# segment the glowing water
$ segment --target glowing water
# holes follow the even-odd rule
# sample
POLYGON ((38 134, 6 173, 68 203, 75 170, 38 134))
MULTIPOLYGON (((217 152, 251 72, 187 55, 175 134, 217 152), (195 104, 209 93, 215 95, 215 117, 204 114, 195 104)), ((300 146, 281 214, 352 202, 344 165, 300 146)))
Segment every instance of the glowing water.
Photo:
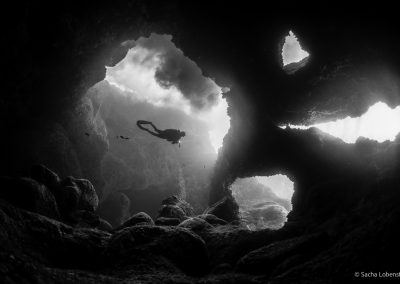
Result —
MULTIPOLYGON (((392 109, 382 102, 378 102, 369 108, 368 111, 358 118, 347 117, 343 119, 330 122, 317 124, 308 126, 302 125, 287 125, 291 128, 304 129, 315 127, 331 135, 339 138, 348 143, 355 143, 359 137, 365 137, 379 142, 390 141, 394 141, 397 135, 400 131, 400 105, 393 109, 392 109)), ((286 126, 281 127, 286 129, 286 126)))
POLYGON ((267 176, 257 176, 255 177, 258 182, 272 189, 273 192, 278 196, 285 199, 289 199, 290 200, 293 194, 294 190, 294 184, 286 175, 278 174, 279 175, 267 176))

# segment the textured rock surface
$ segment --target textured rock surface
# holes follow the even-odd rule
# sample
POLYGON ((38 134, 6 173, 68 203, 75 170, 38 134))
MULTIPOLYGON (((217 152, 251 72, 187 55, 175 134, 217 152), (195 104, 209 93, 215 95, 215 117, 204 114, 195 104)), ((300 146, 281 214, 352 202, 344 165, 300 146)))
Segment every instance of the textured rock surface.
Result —
POLYGON ((119 229, 129 227, 134 226, 138 224, 141 224, 154 225, 154 221, 153 220, 149 215, 144 212, 139 212, 141 213, 137 213, 132 216, 122 224, 119 228, 119 229))
POLYGON ((176 218, 182 221, 186 219, 190 216, 193 216, 194 212, 193 208, 185 201, 181 199, 176 196, 171 196, 162 201, 162 204, 157 218, 162 218, 160 217, 169 218, 176 218))
POLYGON ((115 233, 111 239, 106 251, 105 256, 111 266, 115 266, 121 268, 126 266, 135 271, 142 272, 150 272, 154 273, 159 270, 163 270, 173 272, 178 272, 180 268, 185 272, 191 275, 204 275, 208 270, 209 262, 207 249, 202 239, 188 230, 181 228, 150 226, 136 226, 129 227, 115 233))
POLYGON ((6 200, 16 206, 24 209, 44 215, 51 218, 58 219, 60 218, 57 204, 53 194, 47 187, 29 178, 19 178, 1 177, 0 180, 1 187, 0 192, 0 198, 6 200))
MULTIPOLYGON (((295 124, 312 123, 359 115, 375 102, 384 101, 393 107, 400 104, 399 88, 400 40, 395 36, 398 32, 398 9, 387 4, 363 5, 349 3, 326 8, 326 3, 298 3, 287 12, 288 3, 269 3, 268 13, 261 4, 188 2, 184 1, 125 1, 109 4, 76 1, 33 4, 29 1, 13 1, 8 8, 4 36, 7 40, 4 63, 7 68, 0 103, 1 160, 0 173, 11 176, 27 175, 32 164, 46 164, 62 176, 88 177, 99 190, 103 182, 100 178, 101 161, 107 149, 107 142, 96 130, 93 121, 94 107, 81 98, 90 86, 104 79, 106 65, 114 65, 121 55, 115 55, 121 42, 148 35, 152 32, 172 34, 176 45, 221 86, 228 86, 231 90, 227 95, 231 127, 220 153, 211 185, 210 205, 226 196, 230 184, 238 177, 286 173, 295 183, 293 210, 285 227, 291 234, 267 231, 252 232, 234 226, 218 226, 202 235, 210 253, 212 266, 233 267, 236 261, 251 251, 278 241, 318 231, 327 232, 334 242, 330 248, 311 258, 294 255, 278 266, 271 276, 253 276, 238 274, 225 274, 218 278, 195 279, 186 277, 168 260, 156 253, 158 263, 151 267, 158 272, 145 276, 127 267, 118 271, 96 266, 110 234, 90 229, 75 229, 36 214, 23 211, 8 205, 1 204, 0 256, 1 282, 75 283, 132 282, 163 283, 168 282, 235 283, 346 283, 354 280, 354 271, 398 271, 399 239, 398 225, 399 151, 399 136, 394 143, 378 143, 363 140, 351 145, 316 131, 282 130, 277 125, 290 122, 295 124), (294 29, 304 48, 311 53, 309 64, 290 76, 280 69, 280 42, 289 29, 294 29), (85 131, 90 131, 90 138, 83 140, 85 131)), ((74 192, 76 188, 70 184, 70 206, 78 206, 80 200, 74 192)), ((5 198, 15 204, 19 199, 5 198)), ((148 267, 142 267, 136 271, 147 271, 148 267)))
POLYGON ((175 205, 162 205, 161 210, 160 208, 159 214, 157 218, 163 217, 168 218, 175 218, 180 220, 181 221, 185 220, 186 216, 185 213, 179 206, 175 205))
POLYGON ((209 223, 209 224, 214 225, 226 225, 227 223, 226 221, 219 218, 214 215, 210 214, 203 214, 196 217, 203 219, 209 223))
MULTIPOLYGON (((1 258, 14 256, 14 261, 28 263, 27 270, 20 268, 20 272, 27 273, 26 276, 18 275, 18 271, 10 272, 9 277, 29 277, 29 265, 40 265, 62 268, 78 268, 86 269, 98 266, 101 254, 105 247, 110 234, 96 230, 80 228, 74 229, 72 227, 45 217, 41 215, 21 210, 7 204, 0 200, 1 228, 0 232, 1 252, 1 258)), ((40 275, 32 275, 34 278, 40 275)))
POLYGON ((209 223, 202 219, 197 217, 193 217, 184 221, 178 225, 178 227, 185 228, 190 230, 200 235, 204 230, 208 230, 212 228, 212 224, 211 226, 209 223))
POLYGON ((210 214, 215 215, 215 216, 228 222, 234 221, 239 219, 239 207, 234 198, 229 194, 205 210, 204 214, 210 214))
POLYGON ((54 172, 46 167, 46 166, 39 164, 40 165, 35 165, 31 167, 30 173, 30 177, 40 183, 44 185, 54 193, 54 192, 60 184, 61 180, 59 176, 54 172))
POLYGON ((291 257, 301 254, 312 255, 326 247, 329 243, 325 235, 305 235, 304 236, 273 243, 267 246, 260 248, 249 253, 240 259, 237 264, 237 270, 242 272, 264 274, 269 274, 279 264, 291 257))
MULTIPOLYGON (((367 195, 346 214, 328 219, 322 224, 314 228, 315 233, 305 233, 290 222, 281 230, 270 230, 250 231, 238 226, 226 225, 218 225, 214 227, 199 217, 190 218, 177 227, 163 227, 139 224, 117 231, 113 235, 96 229, 74 228, 38 214, 22 210, 0 200, 0 278, 3 282, 20 283, 26 281, 73 283, 77 281, 81 283, 113 283, 141 281, 145 283, 232 283, 284 283, 291 282, 302 283, 336 281, 352 281, 355 271, 396 270, 398 266, 396 260, 400 251, 398 240, 400 232, 397 228, 400 216, 398 206, 400 195, 397 186, 398 180, 387 180, 372 187, 367 195), (383 187, 386 194, 380 194, 383 187), (195 278, 187 275, 203 276, 195 278), (200 237, 191 231, 197 231, 200 237)), ((77 212, 81 220, 87 214, 94 215, 89 211, 77 212)))
POLYGON ((199 233, 204 240, 210 253, 210 258, 212 267, 225 263, 227 263, 234 266, 239 259, 253 250, 269 244, 278 239, 285 238, 286 236, 291 234, 291 232, 267 230, 251 231, 243 227, 228 225, 223 226, 218 226, 208 230, 201 231, 199 233))
POLYGON ((97 209, 99 200, 96 192, 91 182, 85 179, 77 179, 73 177, 69 176, 62 181, 60 185, 55 194, 55 195, 60 206, 61 211, 66 215, 76 210, 85 210, 94 212, 97 209))
POLYGON ((176 218, 172 218, 160 217, 156 219, 155 224, 159 226, 176 226, 180 224, 181 223, 180 219, 176 218))

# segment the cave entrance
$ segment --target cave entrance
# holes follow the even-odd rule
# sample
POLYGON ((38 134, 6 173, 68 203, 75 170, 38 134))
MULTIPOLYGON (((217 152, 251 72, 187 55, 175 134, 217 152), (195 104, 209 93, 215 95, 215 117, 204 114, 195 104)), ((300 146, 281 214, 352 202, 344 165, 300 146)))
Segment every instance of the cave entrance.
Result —
POLYGON ((359 117, 348 117, 334 121, 309 125, 293 125, 291 124, 280 127, 285 129, 286 127, 305 130, 314 127, 319 128, 322 132, 327 133, 340 139, 347 143, 355 143, 359 137, 363 137, 380 142, 390 141, 394 141, 400 130, 400 105, 393 109, 382 102, 377 102, 368 109, 364 114, 359 117))
POLYGON ((292 31, 289 31, 288 35, 284 39, 283 43, 281 47, 282 67, 285 72, 289 74, 293 74, 300 69, 305 66, 308 62, 310 54, 307 51, 303 50, 298 39, 292 31))
POLYGON ((257 230, 269 228, 272 229, 279 229, 284 225, 287 219, 287 215, 292 209, 291 199, 294 191, 294 184, 286 175, 278 174, 279 175, 267 176, 257 176, 245 178, 239 178, 229 187, 233 195, 239 206, 239 210, 241 219, 250 230, 257 230))
MULTIPOLYGON (((123 194, 130 199, 130 214, 144 211, 156 218, 162 200, 172 195, 177 195, 189 202, 197 213, 201 213, 208 205, 208 185, 215 162, 224 137, 230 126, 230 119, 227 113, 228 106, 223 94, 230 90, 226 87, 220 86, 212 79, 203 75, 202 70, 175 45, 170 35, 152 34, 148 37, 141 37, 136 40, 124 41, 116 51, 115 60, 106 69, 106 78, 91 88, 86 97, 93 109, 94 128, 87 131, 87 140, 100 134, 108 142, 108 151, 102 161, 102 174, 105 182, 102 189, 104 202, 110 197, 112 201, 121 199, 112 196, 123 194), (171 143, 137 127, 137 120, 151 121, 159 130, 172 129, 183 131, 187 134, 180 141, 180 145, 171 143)), ((149 130, 155 132, 150 125, 146 125, 149 130)))

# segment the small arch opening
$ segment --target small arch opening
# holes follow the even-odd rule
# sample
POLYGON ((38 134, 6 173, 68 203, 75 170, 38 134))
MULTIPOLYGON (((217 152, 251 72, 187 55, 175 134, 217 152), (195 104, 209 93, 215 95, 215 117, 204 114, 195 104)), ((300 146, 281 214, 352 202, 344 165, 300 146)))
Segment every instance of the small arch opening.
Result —
POLYGON ((289 179, 286 175, 279 174, 271 176, 257 176, 245 178, 238 178, 230 187, 232 194, 239 206, 239 212, 241 220, 249 230, 274 229, 282 228, 287 220, 287 215, 292 209, 291 199, 294 192, 294 182, 289 179))
POLYGON ((282 67, 285 72, 289 74, 293 74, 307 64, 310 56, 309 52, 303 50, 299 41, 295 34, 291 31, 287 34, 289 35, 285 36, 283 44, 281 49, 282 63, 282 67))

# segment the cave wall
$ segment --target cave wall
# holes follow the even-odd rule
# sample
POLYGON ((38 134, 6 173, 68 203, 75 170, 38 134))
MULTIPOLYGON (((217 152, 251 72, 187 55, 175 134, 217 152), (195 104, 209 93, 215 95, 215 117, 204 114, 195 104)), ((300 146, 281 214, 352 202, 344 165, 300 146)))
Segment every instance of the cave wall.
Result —
MULTIPOLYGON (((104 79, 106 65, 116 64, 126 52, 118 43, 154 32, 172 34, 174 43, 202 68, 207 76, 213 77, 219 85, 232 88, 227 96, 231 126, 216 166, 210 199, 211 204, 227 193, 227 187, 237 177, 285 172, 296 182, 297 190, 294 198, 300 200, 304 191, 328 180, 356 180, 361 182, 367 177, 378 178, 383 170, 372 163, 368 154, 356 154, 361 145, 349 146, 336 141, 321 141, 320 136, 311 132, 282 131, 274 125, 283 122, 312 122, 360 114, 376 101, 381 100, 392 106, 399 104, 399 41, 396 36, 395 9, 385 5, 373 6, 335 3, 328 6, 324 3, 270 4, 265 8, 253 2, 246 5, 221 1, 217 3, 202 1, 120 1, 113 3, 70 1, 47 2, 19 1, 9 8, 5 35, 8 41, 6 56, 7 73, 0 103, 0 130, 3 135, 1 170, 4 175, 22 174, 31 163, 40 162, 47 164, 62 175, 72 174, 93 179, 97 187, 103 182, 96 179, 101 158, 107 146, 98 136, 93 145, 84 145, 74 133, 77 127, 86 130, 92 126, 84 123, 91 114, 90 105, 86 110, 86 115, 77 116, 86 105, 81 99, 89 87, 104 79), (280 69, 279 44, 290 28, 294 31, 304 48, 311 53, 310 61, 303 69, 290 76, 280 69)), ((398 155, 398 146, 390 145, 381 146, 367 143, 367 147, 377 148, 380 156, 398 155)), ((384 166, 385 174, 399 168, 397 160, 389 159, 389 164, 384 166)))

